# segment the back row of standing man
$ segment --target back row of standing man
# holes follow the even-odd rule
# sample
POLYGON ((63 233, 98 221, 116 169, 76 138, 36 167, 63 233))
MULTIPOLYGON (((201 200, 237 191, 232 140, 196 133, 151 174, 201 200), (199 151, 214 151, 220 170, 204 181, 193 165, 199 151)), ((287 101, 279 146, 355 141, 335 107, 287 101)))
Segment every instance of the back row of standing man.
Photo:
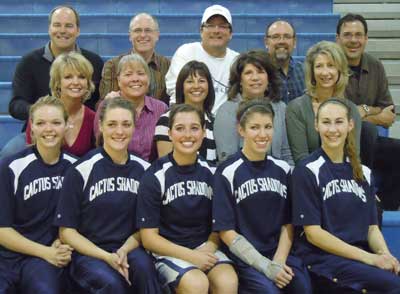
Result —
MULTIPOLYGON (((129 27, 129 39, 132 45, 131 51, 107 61, 103 68, 103 61, 97 54, 79 47, 76 42, 80 32, 80 20, 78 12, 72 6, 58 6, 49 13, 49 33, 50 41, 42 48, 34 50, 23 57, 16 69, 12 85, 13 95, 9 105, 9 112, 16 119, 27 120, 29 108, 38 98, 49 93, 49 69, 54 59, 60 54, 74 50, 83 54, 92 64, 94 68, 93 79, 97 89, 91 99, 86 102, 89 107, 94 108, 98 100, 104 98, 107 93, 118 90, 117 75, 117 64, 123 56, 132 52, 140 54, 148 63, 151 73, 149 95, 162 100, 167 103, 174 103, 175 99, 174 95, 176 78, 183 65, 192 59, 204 62, 209 68, 213 78, 216 99, 213 110, 214 115, 220 105, 226 100, 229 81, 229 69, 238 53, 227 47, 232 37, 233 27, 232 17, 228 9, 219 5, 212 5, 205 10, 200 25, 201 42, 184 44, 177 49, 171 61, 154 51, 160 35, 160 30, 157 20, 149 14, 141 13, 132 18, 129 27)), ((346 54, 352 74, 346 92, 346 97, 358 105, 361 117, 366 121, 386 127, 391 126, 395 118, 392 99, 388 87, 388 82, 381 62, 364 51, 369 37, 367 25, 362 16, 349 14, 338 22, 336 39, 346 54)), ((277 20, 267 26, 265 36, 265 46, 278 67, 281 81, 281 98, 286 103, 302 94, 305 88, 302 64, 291 57, 297 42, 295 28, 286 20, 277 20)), ((24 135, 20 134, 22 138, 25 143, 24 135)))

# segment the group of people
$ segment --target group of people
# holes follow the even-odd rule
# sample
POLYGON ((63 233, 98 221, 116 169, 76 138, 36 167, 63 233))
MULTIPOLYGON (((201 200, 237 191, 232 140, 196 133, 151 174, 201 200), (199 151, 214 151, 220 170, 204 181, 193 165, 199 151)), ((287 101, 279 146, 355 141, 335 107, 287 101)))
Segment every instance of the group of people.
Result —
POLYGON ((367 40, 367 26, 363 16, 348 14, 338 22, 336 43, 325 41, 317 43, 308 50, 304 65, 294 60, 291 55, 296 44, 295 28, 287 21, 279 20, 267 26, 265 40, 267 50, 253 50, 239 54, 227 47, 232 35, 232 18, 228 9, 214 4, 204 11, 200 29, 202 41, 181 45, 170 61, 154 52, 160 29, 155 18, 145 13, 137 14, 130 22, 129 35, 133 51, 107 61, 104 67, 97 55, 77 47, 76 40, 79 34, 79 14, 70 6, 57 6, 49 15, 50 41, 45 47, 25 56, 17 67, 13 84, 14 96, 10 103, 10 114, 27 120, 26 133, 9 143, 14 153, 22 140, 30 146, 0 160, 0 180, 5 192, 0 194, 3 209, 0 218, 0 293, 161 293, 168 291, 183 293, 400 293, 399 262, 389 251, 378 225, 375 174, 379 173, 381 184, 388 191, 384 175, 389 161, 375 151, 396 150, 397 140, 377 137, 375 125, 390 126, 394 119, 393 107, 382 65, 364 51, 367 40), (35 62, 44 74, 33 74, 35 62))

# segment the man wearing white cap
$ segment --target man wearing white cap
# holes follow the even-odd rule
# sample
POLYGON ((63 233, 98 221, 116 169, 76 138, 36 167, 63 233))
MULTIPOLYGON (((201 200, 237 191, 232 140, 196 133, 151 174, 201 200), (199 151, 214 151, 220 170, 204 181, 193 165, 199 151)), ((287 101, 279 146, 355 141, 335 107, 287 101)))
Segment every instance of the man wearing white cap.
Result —
POLYGON ((169 70, 166 75, 166 82, 167 92, 171 97, 171 104, 175 103, 175 85, 177 77, 182 67, 189 61, 194 60, 204 62, 208 67, 212 75, 215 92, 215 101, 213 109, 213 113, 215 114, 220 105, 227 100, 227 94, 228 88, 230 67, 238 53, 228 48, 228 44, 232 37, 232 18, 228 9, 220 5, 213 5, 204 10, 200 28, 201 38, 201 42, 197 42, 184 44, 178 48, 173 57, 171 63, 169 70))

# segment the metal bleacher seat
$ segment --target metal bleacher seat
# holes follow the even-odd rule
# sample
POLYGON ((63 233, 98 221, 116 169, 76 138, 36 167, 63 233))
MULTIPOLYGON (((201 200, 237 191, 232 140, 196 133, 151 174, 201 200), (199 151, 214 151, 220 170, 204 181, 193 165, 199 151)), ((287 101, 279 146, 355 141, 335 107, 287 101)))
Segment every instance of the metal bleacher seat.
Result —
POLYGON ((400 212, 398 211, 385 211, 383 215, 383 221, 382 232, 388 245, 390 250, 393 255, 400 259, 400 238, 399 234, 400 228, 400 212))
POLYGON ((218 3, 229 8, 232 13, 252 13, 256 12, 263 13, 275 13, 279 14, 286 13, 328 13, 332 12, 332 0, 321 0, 317 1, 311 0, 289 0, 279 1, 255 0, 239 1, 235 0, 203 1, 193 1, 189 4, 181 0, 154 0, 150 1, 144 0, 131 1, 123 0, 95 0, 75 1, 53 0, 19 0, 17 6, 14 0, 2 0, 0 3, 0 11, 11 13, 47 13, 55 6, 71 2, 80 13, 93 13, 94 11, 100 13, 121 13, 142 11, 146 11, 150 13, 156 13, 161 11, 165 13, 175 13, 179 11, 183 13, 197 13, 201 12, 210 5, 218 3))

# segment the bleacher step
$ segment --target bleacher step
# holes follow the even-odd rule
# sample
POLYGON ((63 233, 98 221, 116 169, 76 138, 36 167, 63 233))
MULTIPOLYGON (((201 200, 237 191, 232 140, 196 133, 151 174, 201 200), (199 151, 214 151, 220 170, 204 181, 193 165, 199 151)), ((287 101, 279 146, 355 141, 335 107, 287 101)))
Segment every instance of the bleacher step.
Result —
POLYGON ((385 211, 383 215, 383 221, 382 232, 388 245, 390 250, 393 255, 400 259, 400 212, 398 211, 385 211))
MULTIPOLYGON (((400 14, 400 1, 396 1, 399 3, 387 3, 391 1, 386 1, 386 3, 364 3, 356 4, 352 3, 334 4, 334 11, 343 15, 347 13, 351 13, 356 11, 361 14, 365 17, 369 19, 398 19, 400 14)), ((335 3, 339 3, 336 0, 335 3)), ((368 2, 364 0, 363 2, 368 2)), ((350 2, 349 0, 345 2, 350 2)))
MULTIPOLYGON (((119 33, 128 31, 130 20, 134 13, 86 13, 80 15, 80 24, 81 33, 119 33)), ((0 14, 0 33, 47 33, 48 29, 48 14, 0 14), (8 24, 13 23, 11 27, 8 24)), ((297 33, 331 33, 339 18, 339 14, 323 13, 318 14, 314 13, 300 14, 302 13, 290 14, 279 14, 279 18, 288 20, 293 24, 297 33)), ((163 14, 160 13, 152 15, 158 20, 161 33, 177 33, 182 32, 182 27, 187 32, 198 32, 202 15, 201 13, 177 14, 163 14)), ((235 33, 249 32, 253 33, 265 30, 266 25, 277 19, 277 15, 269 13, 265 14, 255 13, 247 14, 242 13, 238 14, 232 14, 234 29, 235 33)))
MULTIPOLYGON (((157 13, 175 13, 179 11, 183 13, 197 13, 203 10, 216 2, 212 1, 191 1, 189 5, 180 0, 133 0, 129 1, 125 0, 87 0, 83 1, 47 0, 19 0, 17 5, 15 5, 15 0, 2 0, 0 3, 0 11, 6 11, 9 13, 48 13, 54 6, 70 3, 81 13, 125 13, 128 11, 133 14, 139 12, 145 11, 152 14, 157 13)), ((309 12, 318 13, 332 13, 332 0, 300 0, 270 1, 250 0, 243 1, 239 0, 221 0, 216 3, 230 8, 231 13, 252 13, 256 12, 261 13, 305 13, 309 12)))
POLYGON ((385 39, 369 38, 368 41, 367 48, 366 46, 367 51, 376 57, 382 59, 400 59, 400 38, 396 39, 385 39))

